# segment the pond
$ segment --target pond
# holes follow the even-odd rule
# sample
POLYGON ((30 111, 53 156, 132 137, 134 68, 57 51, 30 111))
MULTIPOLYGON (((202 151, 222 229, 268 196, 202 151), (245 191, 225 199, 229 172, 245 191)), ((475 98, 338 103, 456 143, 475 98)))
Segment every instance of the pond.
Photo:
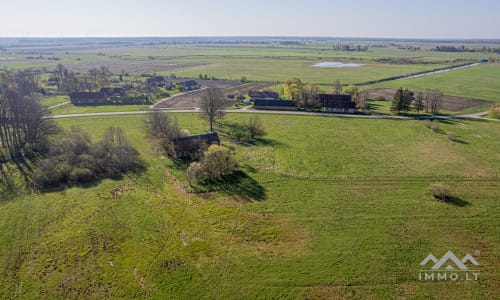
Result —
POLYGON ((314 64, 313 67, 324 68, 349 68, 360 67, 364 65, 362 64, 348 63, 336 62, 319 62, 321 63, 314 64))

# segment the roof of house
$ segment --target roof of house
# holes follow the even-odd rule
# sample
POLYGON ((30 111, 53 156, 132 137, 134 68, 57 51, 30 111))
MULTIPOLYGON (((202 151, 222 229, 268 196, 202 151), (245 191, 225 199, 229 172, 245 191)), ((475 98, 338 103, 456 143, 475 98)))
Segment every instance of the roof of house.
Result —
POLYGON ((155 83, 161 83, 165 82, 165 78, 162 76, 156 76, 146 79, 146 82, 150 84, 155 83))
POLYGON ((293 101, 285 100, 255 100, 254 102, 254 106, 261 106, 261 107, 265 106, 284 107, 294 107, 296 106, 294 102, 293 101))
POLYGON ((176 152, 184 152, 191 153, 199 149, 202 144, 208 144, 206 145, 216 144, 220 144, 220 140, 217 133, 209 133, 207 134, 198 135, 192 136, 182 137, 178 138, 173 141, 176 152))
POLYGON ((186 80, 188 81, 184 81, 177 83, 181 85, 182 85, 186 87, 189 87, 198 85, 198 83, 194 80, 186 80))
POLYGON ((324 94, 318 94, 319 98, 322 105, 326 108, 347 109, 356 109, 356 104, 352 100, 352 99, 351 95, 346 95, 324 94))
POLYGON ((254 99, 264 99, 268 98, 273 99, 279 99, 279 97, 278 93, 273 92, 269 91, 250 91, 249 94, 250 97, 254 99))

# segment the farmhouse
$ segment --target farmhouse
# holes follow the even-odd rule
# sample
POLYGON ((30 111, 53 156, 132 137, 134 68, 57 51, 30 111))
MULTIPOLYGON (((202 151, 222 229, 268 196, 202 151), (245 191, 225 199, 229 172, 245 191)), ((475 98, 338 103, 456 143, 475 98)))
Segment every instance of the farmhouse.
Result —
POLYGON ((174 147, 174 152, 170 155, 176 158, 182 158, 191 157, 205 145, 208 146, 215 144, 220 146, 220 140, 217 133, 210 133, 208 134, 198 135, 194 136, 182 137, 178 138, 173 141, 174 147))
POLYGON ((293 101, 285 100, 255 100, 254 103, 254 109, 271 110, 297 110, 297 107, 293 101))
POLYGON ((325 111, 329 112, 342 113, 353 113, 357 112, 356 104, 352 100, 351 95, 345 95, 323 94, 318 94, 320 102, 325 111))
POLYGON ((70 99, 72 104, 77 105, 88 105, 105 104, 107 101, 107 97, 105 93, 99 92, 72 92, 70 95, 70 99))
POLYGON ((194 80, 188 80, 186 81, 178 82, 177 85, 178 87, 182 87, 184 91, 190 91, 195 90, 201 88, 201 86, 194 80))
POLYGON ((162 76, 156 76, 146 79, 146 84, 158 87, 163 86, 166 84, 166 81, 164 77, 162 76))
POLYGON ((279 100, 280 98, 278 94, 274 92, 268 91, 261 91, 263 92, 257 91, 250 91, 249 94, 250 98, 255 101, 256 100, 279 100))

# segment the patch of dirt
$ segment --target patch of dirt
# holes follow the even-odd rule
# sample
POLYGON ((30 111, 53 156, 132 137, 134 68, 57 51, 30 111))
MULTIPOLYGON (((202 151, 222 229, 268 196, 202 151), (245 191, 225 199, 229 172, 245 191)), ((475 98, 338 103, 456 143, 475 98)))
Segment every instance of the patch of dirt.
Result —
MULTIPOLYGON (((466 110, 478 109, 482 109, 487 110, 491 106, 491 102, 479 99, 445 95, 443 98, 443 104, 442 109, 453 112, 460 112, 466 110)), ((378 97, 383 97, 387 100, 392 100, 397 90, 384 88, 367 89, 366 92, 369 99, 374 99, 378 97)))
MULTIPOLYGON (((223 88, 226 95, 231 94, 246 94, 251 90, 261 90, 276 85, 272 83, 243 83, 235 81, 215 80, 195 80, 198 82, 204 87, 212 87, 223 88)), ((198 90, 177 95, 164 99, 156 104, 154 108, 186 108, 199 107, 202 99, 206 92, 205 88, 198 90)), ((226 100, 226 107, 229 107, 235 104, 235 100, 226 100)))

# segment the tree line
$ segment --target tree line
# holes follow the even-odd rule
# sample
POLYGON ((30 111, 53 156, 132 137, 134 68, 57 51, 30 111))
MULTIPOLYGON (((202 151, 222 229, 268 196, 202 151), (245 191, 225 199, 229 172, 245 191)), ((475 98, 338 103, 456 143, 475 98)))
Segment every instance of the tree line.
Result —
POLYGON ((86 91, 90 92, 93 90, 108 86, 111 82, 113 74, 108 67, 102 66, 99 68, 92 68, 87 73, 79 74, 65 68, 62 64, 58 64, 53 72, 58 92, 64 92, 69 93, 73 92, 86 91))
POLYGON ((493 47, 488 47, 484 46, 480 48, 468 48, 463 45, 459 46, 447 45, 439 45, 432 49, 432 51, 445 52, 474 52, 489 53, 493 53, 500 54, 500 47, 495 48, 493 47))
MULTIPOLYGON (((284 98, 294 101, 299 108, 310 109, 318 109, 323 105, 320 103, 319 94, 324 93, 318 85, 313 83, 305 84, 300 78, 293 78, 285 81, 282 92, 284 98)), ((363 110, 367 109, 367 95, 356 86, 352 84, 344 88, 340 81, 336 80, 332 85, 333 94, 337 95, 346 94, 350 95, 352 99, 356 104, 357 108, 363 110)))
POLYGON ((392 101, 390 110, 395 113, 414 111, 418 113, 424 111, 427 113, 438 114, 442 106, 443 98, 443 94, 440 90, 436 89, 428 89, 423 92, 418 92, 415 97, 415 93, 407 89, 399 88, 396 92, 394 96, 392 101))

